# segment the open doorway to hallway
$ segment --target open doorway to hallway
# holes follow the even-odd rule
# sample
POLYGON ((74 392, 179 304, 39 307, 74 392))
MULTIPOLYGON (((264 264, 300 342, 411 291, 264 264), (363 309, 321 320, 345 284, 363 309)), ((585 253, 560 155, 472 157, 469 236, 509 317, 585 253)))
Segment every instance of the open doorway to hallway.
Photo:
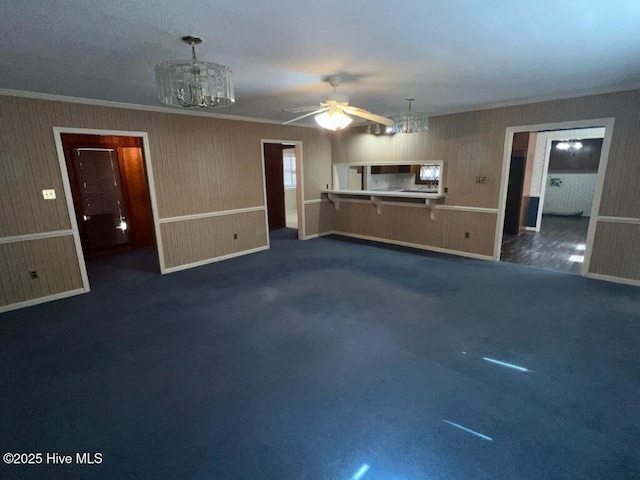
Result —
POLYGON ((285 228, 294 231, 301 238, 300 226, 302 215, 301 201, 302 197, 300 183, 301 145, 295 142, 263 141, 263 150, 265 177, 265 185, 268 222, 270 232, 285 228))
POLYGON ((583 268, 601 158, 605 127, 559 130, 542 130, 514 133, 511 153, 500 256, 503 261, 576 274, 584 273, 583 268))
POLYGON ((60 133, 62 146, 83 256, 87 262, 87 270, 91 281, 104 279, 106 271, 112 270, 115 264, 130 270, 159 271, 153 216, 144 157, 143 138, 132 136, 98 135, 73 133, 60 133), (126 259, 116 258, 125 255, 126 259))

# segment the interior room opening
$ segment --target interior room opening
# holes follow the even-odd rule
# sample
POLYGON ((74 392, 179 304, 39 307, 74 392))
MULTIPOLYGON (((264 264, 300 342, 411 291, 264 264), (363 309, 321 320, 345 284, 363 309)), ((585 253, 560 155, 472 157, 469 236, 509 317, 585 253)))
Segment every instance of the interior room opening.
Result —
POLYGON ((299 146, 294 143, 286 142, 263 142, 265 177, 265 184, 269 232, 285 229, 299 238, 300 208, 300 189, 299 180, 300 176, 299 167, 300 161, 299 146))
POLYGON ((587 127, 583 128, 556 130, 542 130, 514 133, 510 159, 500 258, 503 261, 576 274, 582 273, 600 164, 605 131, 605 127, 587 127))
POLYGON ((103 277, 101 273, 107 265, 114 266, 120 265, 129 269, 159 271, 157 251, 147 174, 145 166, 143 141, 141 137, 62 133, 61 138, 82 250, 91 282, 103 277))

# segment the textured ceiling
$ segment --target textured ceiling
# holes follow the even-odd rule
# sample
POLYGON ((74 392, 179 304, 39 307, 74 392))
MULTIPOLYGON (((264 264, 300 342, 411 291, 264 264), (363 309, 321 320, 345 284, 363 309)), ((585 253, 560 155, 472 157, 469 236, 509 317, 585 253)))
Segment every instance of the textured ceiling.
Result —
POLYGON ((332 89, 322 78, 342 71, 349 80, 337 92, 349 95, 352 104, 386 116, 405 111, 407 97, 416 98, 412 110, 434 114, 542 98, 559 98, 578 94, 640 87, 640 2, 636 0, 517 1, 345 0, 308 1, 208 0, 157 1, 151 0, 4 0, 0 20, 0 88, 49 93, 77 97, 158 106, 154 82, 154 65, 165 60, 190 58, 189 48, 179 38, 192 33, 205 41, 197 50, 199 59, 227 65, 234 71, 237 104, 213 112, 277 120, 294 118, 281 110, 316 104, 332 89))

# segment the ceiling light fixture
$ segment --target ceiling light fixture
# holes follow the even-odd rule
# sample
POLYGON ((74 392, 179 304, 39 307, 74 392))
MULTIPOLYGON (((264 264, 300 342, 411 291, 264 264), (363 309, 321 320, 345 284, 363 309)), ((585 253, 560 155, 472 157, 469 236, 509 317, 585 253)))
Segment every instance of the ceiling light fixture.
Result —
POLYGON ((428 130, 428 117, 426 113, 411 113, 411 104, 415 99, 411 98, 407 98, 408 103, 408 109, 406 114, 391 116, 390 118, 395 121, 391 129, 395 133, 411 133, 422 132, 428 130))
POLYGON ((315 116, 316 122, 323 128, 334 131, 345 128, 351 123, 353 119, 338 108, 331 106, 328 110, 315 116))
POLYGON ((231 105, 235 102, 234 89, 231 70, 225 66, 198 60, 195 53, 195 46, 203 42, 199 37, 186 36, 181 39, 192 47, 192 61, 166 61, 159 64, 155 67, 157 85, 159 98, 163 103, 174 106, 198 108, 208 108, 231 105))
POLYGON ((556 149, 565 151, 572 150, 579 150, 583 147, 582 143, 576 140, 570 140, 568 141, 564 141, 560 142, 556 145, 556 149))

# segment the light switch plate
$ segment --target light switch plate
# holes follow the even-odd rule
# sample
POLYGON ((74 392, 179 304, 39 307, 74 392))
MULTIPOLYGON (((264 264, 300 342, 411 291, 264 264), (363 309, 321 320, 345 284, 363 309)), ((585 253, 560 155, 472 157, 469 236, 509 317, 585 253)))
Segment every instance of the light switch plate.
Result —
POLYGON ((52 200, 56 199, 56 194, 54 189, 43 189, 42 192, 43 198, 46 200, 52 200))

